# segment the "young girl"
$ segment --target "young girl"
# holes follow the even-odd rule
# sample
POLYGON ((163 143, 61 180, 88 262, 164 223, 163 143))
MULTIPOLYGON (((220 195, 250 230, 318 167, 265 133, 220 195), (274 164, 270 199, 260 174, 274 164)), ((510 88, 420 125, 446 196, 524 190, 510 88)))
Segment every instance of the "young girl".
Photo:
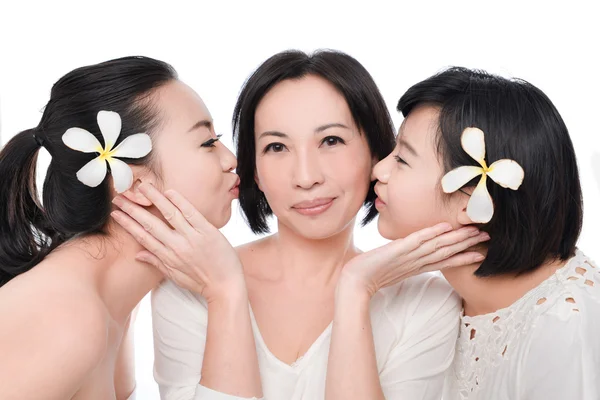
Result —
MULTIPOLYGON (((155 375, 163 399, 237 399, 263 395, 267 399, 319 400, 440 399, 444 375, 453 358, 459 318, 459 300, 445 281, 433 275, 402 279, 406 268, 416 271, 439 268, 443 265, 465 265, 474 262, 477 253, 454 254, 487 239, 473 227, 451 231, 443 226, 425 230, 392 247, 392 257, 377 259, 368 265, 348 262, 360 253, 353 241, 354 222, 362 205, 368 206, 367 222, 376 215, 371 175, 373 163, 385 157, 393 148, 394 139, 389 114, 374 81, 361 64, 346 54, 330 51, 307 54, 291 51, 274 55, 257 69, 246 83, 240 95, 235 113, 240 179, 240 204, 254 232, 268 232, 267 218, 273 214, 277 219, 278 232, 237 249, 244 268, 245 286, 229 288, 229 297, 240 300, 235 305, 253 311, 246 330, 235 330, 227 326, 215 331, 212 319, 219 311, 218 304, 200 292, 193 282, 203 283, 203 276, 197 272, 204 262, 202 243, 192 241, 156 252, 155 266, 171 269, 174 282, 168 281, 153 292, 153 318, 155 345, 155 375), (262 393, 230 385, 252 375, 247 372, 229 373, 229 381, 208 381, 214 373, 206 364, 207 357, 244 356, 227 347, 218 356, 209 349, 215 338, 232 334, 238 343, 252 343, 259 364, 262 393), (169 254, 189 254, 185 261, 175 260, 169 254)), ((150 229, 150 239, 164 225, 148 221, 149 214, 138 208, 136 220, 150 229)))
POLYGON ((474 225, 489 233, 491 240, 474 248, 486 256, 485 261, 441 271, 463 300, 463 313, 454 364, 447 376, 444 399, 521 400, 598 400, 600 396, 600 273, 597 266, 575 247, 582 224, 582 197, 575 154, 567 129, 555 107, 539 89, 521 80, 511 80, 468 69, 452 68, 412 86, 399 100, 398 109, 405 116, 395 150, 375 167, 379 231, 386 238, 397 239, 437 222, 448 221, 455 227, 474 225))
MULTIPOLYGON (((219 228, 229 220, 232 199, 237 196, 237 176, 230 171, 237 166, 235 156, 216 140, 209 111, 196 93, 177 79, 175 71, 167 63, 143 57, 129 57, 80 68, 68 73, 55 84, 38 126, 17 134, 0 152, 0 378, 0 398, 4 400, 65 399, 99 400, 132 398, 135 387, 131 322, 132 311, 141 299, 163 279, 160 272, 135 259, 141 245, 110 218, 112 198, 118 193, 159 216, 158 211, 152 207, 153 192, 137 184, 177 188, 192 204, 174 200, 184 208, 197 208, 207 215, 208 223, 197 215, 191 219, 199 232, 212 232, 210 222, 219 228), (35 168, 38 150, 43 146, 53 156, 44 183, 42 207, 35 186, 35 168)), ((218 259, 209 259, 214 271, 223 270, 218 259)), ((230 263, 232 270, 241 272, 241 266, 230 263)), ((209 285, 205 291, 212 291, 215 285, 209 285)), ((215 319, 228 318, 225 313, 215 319)))

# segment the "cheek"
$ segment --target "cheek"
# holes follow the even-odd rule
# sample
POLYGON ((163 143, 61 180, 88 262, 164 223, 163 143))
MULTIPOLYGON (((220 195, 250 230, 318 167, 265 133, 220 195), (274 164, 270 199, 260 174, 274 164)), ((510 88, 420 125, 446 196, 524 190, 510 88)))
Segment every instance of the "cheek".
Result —
POLYGON ((208 212, 211 205, 217 206, 218 200, 222 191, 223 175, 217 157, 210 154, 197 154, 181 154, 169 164, 163 167, 163 178, 165 189, 173 189, 179 192, 199 210, 204 213, 208 212))
POLYGON ((446 219, 444 212, 444 208, 439 195, 439 189, 436 185, 436 181, 423 176, 406 173, 393 175, 388 185, 388 216, 382 220, 383 225, 387 227, 386 230, 395 232, 394 236, 399 237, 405 237, 419 230, 436 224, 446 219))
POLYGON ((360 147, 359 149, 348 149, 348 151, 340 152, 335 154, 325 155, 323 159, 324 168, 328 176, 346 192, 356 193, 361 203, 364 201, 371 181, 372 164, 370 154, 360 147))

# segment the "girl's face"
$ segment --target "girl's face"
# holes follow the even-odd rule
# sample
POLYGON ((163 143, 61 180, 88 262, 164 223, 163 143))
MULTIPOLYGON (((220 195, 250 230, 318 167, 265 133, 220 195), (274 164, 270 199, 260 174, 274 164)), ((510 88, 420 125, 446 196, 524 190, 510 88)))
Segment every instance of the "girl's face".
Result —
POLYGON ((376 206, 379 212, 378 228, 381 235, 388 239, 403 238, 421 229, 443 222, 450 222, 455 229, 470 222, 465 211, 469 196, 458 191, 450 195, 443 194, 440 183, 444 172, 436 146, 439 111, 435 106, 421 105, 412 110, 401 126, 396 147, 393 152, 374 167, 373 174, 378 181, 375 187, 377 195, 376 206))
POLYGON ((372 156, 365 136, 356 126, 344 97, 327 80, 314 76, 307 76, 300 79, 286 80, 275 85, 261 100, 255 112, 256 181, 280 223, 305 237, 316 239, 330 237, 352 224, 365 199, 369 189, 372 163, 372 156))
POLYGON ((231 171, 237 167, 236 158, 221 142, 217 141, 210 113, 202 100, 191 88, 179 81, 173 81, 158 90, 156 94, 160 117, 162 123, 155 138, 153 152, 160 176, 157 180, 164 190, 173 189, 179 192, 199 210, 211 224, 219 228, 227 223, 231 215, 231 201, 238 196, 238 176, 231 171))

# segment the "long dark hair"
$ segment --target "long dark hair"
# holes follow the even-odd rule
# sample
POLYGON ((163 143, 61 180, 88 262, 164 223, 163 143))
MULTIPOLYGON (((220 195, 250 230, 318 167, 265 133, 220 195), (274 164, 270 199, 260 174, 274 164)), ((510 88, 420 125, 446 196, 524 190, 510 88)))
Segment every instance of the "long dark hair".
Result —
MULTIPOLYGON (((135 133, 152 131, 158 123, 158 115, 149 97, 155 89, 176 78, 176 73, 172 67, 164 62, 144 57, 126 57, 72 70, 53 85, 50 98, 37 127, 23 131, 12 138, 0 152, 0 287, 16 276, 27 271, 37 264, 56 247, 77 235, 103 233, 111 210, 110 189, 107 179, 97 188, 87 187, 76 179, 76 172, 97 155, 75 152, 63 144, 62 135, 71 127, 85 128, 103 142, 97 123, 97 113, 102 110, 113 111, 121 114, 122 128, 119 142, 135 133), (41 146, 48 150, 52 158, 43 184, 43 208, 40 203, 35 183, 37 155, 41 146)), ((128 164, 145 164, 151 161, 151 154, 141 159, 125 159, 128 164)))

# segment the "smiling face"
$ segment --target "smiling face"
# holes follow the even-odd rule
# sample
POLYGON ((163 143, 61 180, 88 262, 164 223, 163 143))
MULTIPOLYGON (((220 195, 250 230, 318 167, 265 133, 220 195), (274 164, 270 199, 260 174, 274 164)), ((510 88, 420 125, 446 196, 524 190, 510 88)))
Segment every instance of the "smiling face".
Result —
POLYGON ((380 213, 378 227, 380 234, 389 239, 403 238, 421 229, 443 222, 450 222, 455 228, 469 222, 464 220, 464 208, 469 196, 462 192, 458 192, 444 196, 440 183, 444 171, 441 165, 435 144, 438 126, 439 109, 431 106, 424 105, 416 108, 407 116, 400 129, 396 147, 390 155, 375 166, 373 174, 378 181, 375 187, 377 195, 376 206, 380 213))
POLYGON ((275 85, 261 100, 256 110, 255 119, 256 181, 280 223, 307 238, 325 238, 337 234, 353 222, 365 199, 369 188, 372 162, 372 156, 365 137, 356 126, 344 97, 327 81, 319 77, 310 75, 300 79, 286 80, 275 85))
POLYGON ((179 81, 172 81, 157 91, 156 99, 162 122, 156 134, 154 155, 161 175, 159 180, 164 190, 173 189, 179 192, 186 198, 216 227, 223 227, 228 221, 231 214, 231 202, 237 195, 238 176, 231 171, 237 167, 236 158, 218 139, 215 133, 210 113, 202 100, 191 88, 179 81))

